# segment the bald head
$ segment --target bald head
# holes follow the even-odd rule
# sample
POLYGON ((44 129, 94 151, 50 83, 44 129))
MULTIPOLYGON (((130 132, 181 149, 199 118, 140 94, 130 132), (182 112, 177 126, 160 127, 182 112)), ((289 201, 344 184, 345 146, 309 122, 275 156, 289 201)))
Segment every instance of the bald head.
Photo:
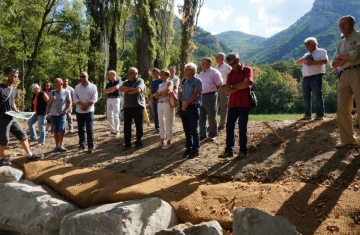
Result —
POLYGON ((87 72, 83 71, 82 73, 81 71, 80 78, 83 85, 87 85, 88 83, 89 76, 87 72))
POLYGON ((61 91, 63 88, 63 80, 61 78, 57 78, 54 80, 54 84, 57 91, 61 91))

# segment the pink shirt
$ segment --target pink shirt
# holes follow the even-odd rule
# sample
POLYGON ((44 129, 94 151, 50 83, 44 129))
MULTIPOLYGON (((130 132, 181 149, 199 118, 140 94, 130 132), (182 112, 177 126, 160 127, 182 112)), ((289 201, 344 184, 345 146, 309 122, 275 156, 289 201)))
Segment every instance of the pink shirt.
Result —
POLYGON ((217 91, 217 86, 222 85, 223 81, 222 77, 219 71, 213 68, 210 68, 206 70, 201 72, 198 77, 201 78, 203 86, 203 89, 202 94, 204 94, 212 92, 217 91))

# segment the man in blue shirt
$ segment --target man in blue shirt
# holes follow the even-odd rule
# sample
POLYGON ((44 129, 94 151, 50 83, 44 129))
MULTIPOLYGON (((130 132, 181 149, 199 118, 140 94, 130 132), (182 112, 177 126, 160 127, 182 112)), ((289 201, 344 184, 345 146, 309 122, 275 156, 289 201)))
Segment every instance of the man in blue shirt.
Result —
POLYGON ((118 137, 120 132, 119 127, 120 129, 120 120, 119 116, 120 110, 120 103, 121 95, 119 89, 121 85, 121 81, 120 80, 116 78, 116 71, 112 70, 111 69, 108 73, 109 80, 110 80, 107 84, 103 92, 103 93, 108 95, 107 106, 107 117, 110 127, 110 136, 112 135, 116 137, 118 137))
POLYGON ((155 94, 157 91, 159 86, 162 82, 162 79, 160 79, 160 70, 156 68, 155 67, 152 71, 153 77, 156 79, 151 82, 150 97, 150 101, 152 104, 152 110, 154 119, 155 127, 155 132, 152 134, 159 134, 159 124, 157 108, 158 104, 158 99, 155 99, 155 94))
POLYGON ((202 97, 201 91, 203 90, 203 85, 201 79, 196 77, 195 76, 197 70, 197 66, 193 63, 189 63, 185 65, 185 76, 189 79, 185 81, 183 89, 181 100, 182 102, 181 117, 186 138, 186 150, 184 154, 184 158, 192 159, 199 156, 200 140, 199 132, 198 130, 199 126, 200 112, 200 108, 202 97))

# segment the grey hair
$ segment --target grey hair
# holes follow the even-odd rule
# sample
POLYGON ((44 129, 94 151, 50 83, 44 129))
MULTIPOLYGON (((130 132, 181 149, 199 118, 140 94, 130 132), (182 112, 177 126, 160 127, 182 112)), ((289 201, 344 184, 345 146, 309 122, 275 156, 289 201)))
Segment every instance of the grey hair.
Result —
POLYGON ((229 52, 227 56, 226 57, 226 61, 228 62, 232 60, 232 59, 236 60, 239 59, 239 56, 237 52, 229 52))
POLYGON ((308 37, 310 38, 305 39, 305 43, 310 42, 308 41, 315 43, 317 46, 318 44, 317 39, 313 37, 308 37))
POLYGON ((32 84, 30 87, 31 92, 32 91, 36 89, 40 89, 40 86, 36 83, 32 84))
POLYGON ((135 72, 137 75, 138 73, 138 69, 134 67, 132 67, 128 70, 131 70, 135 72))
POLYGON ((115 70, 110 70, 107 72, 115 75, 115 79, 117 74, 115 70))
POLYGON ((169 67, 169 71, 175 71, 177 70, 173 67, 169 67))
POLYGON ((207 57, 205 57, 201 60, 205 60, 209 63, 212 64, 212 62, 211 58, 207 57))
POLYGON ((355 18, 354 17, 350 15, 347 15, 342 17, 341 16, 340 20, 345 19, 347 19, 349 23, 351 23, 355 22, 355 18))
POLYGON ((185 68, 188 67, 190 67, 190 69, 194 70, 194 73, 198 72, 197 71, 197 67, 195 63, 191 62, 187 64, 186 63, 185 68))
POLYGON ((86 74, 87 78, 89 76, 87 72, 84 71, 79 74, 83 73, 86 74))
POLYGON ((220 52, 216 55, 221 55, 225 60, 226 55, 224 54, 226 53, 220 52))

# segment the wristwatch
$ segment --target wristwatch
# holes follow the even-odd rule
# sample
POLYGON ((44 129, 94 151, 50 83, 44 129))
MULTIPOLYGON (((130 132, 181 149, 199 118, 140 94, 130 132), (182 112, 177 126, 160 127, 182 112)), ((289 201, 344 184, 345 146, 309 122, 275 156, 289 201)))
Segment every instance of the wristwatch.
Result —
POLYGON ((234 89, 234 85, 232 84, 230 84, 230 88, 233 89, 234 89))

